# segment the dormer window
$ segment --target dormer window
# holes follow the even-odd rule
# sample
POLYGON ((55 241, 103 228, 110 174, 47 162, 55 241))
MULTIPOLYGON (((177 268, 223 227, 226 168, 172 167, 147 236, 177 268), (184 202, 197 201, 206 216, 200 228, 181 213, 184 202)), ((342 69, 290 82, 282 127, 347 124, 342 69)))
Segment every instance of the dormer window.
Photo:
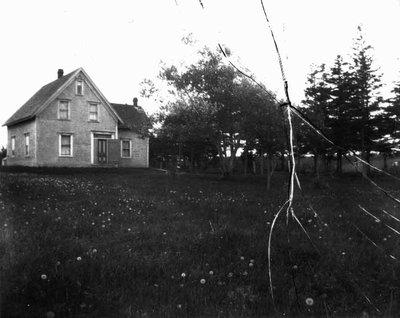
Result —
POLYGON ((83 82, 82 78, 77 78, 76 81, 76 95, 83 95, 83 82))

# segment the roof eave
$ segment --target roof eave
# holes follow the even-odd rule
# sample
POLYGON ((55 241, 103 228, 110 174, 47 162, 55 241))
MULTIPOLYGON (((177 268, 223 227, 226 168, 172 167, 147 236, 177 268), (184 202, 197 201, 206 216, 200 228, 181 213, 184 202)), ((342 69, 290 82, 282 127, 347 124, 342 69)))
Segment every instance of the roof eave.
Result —
POLYGON ((8 121, 3 124, 2 127, 6 126, 8 127, 16 125, 21 123, 35 118, 37 116, 35 115, 32 115, 22 118, 19 119, 14 121, 8 121))

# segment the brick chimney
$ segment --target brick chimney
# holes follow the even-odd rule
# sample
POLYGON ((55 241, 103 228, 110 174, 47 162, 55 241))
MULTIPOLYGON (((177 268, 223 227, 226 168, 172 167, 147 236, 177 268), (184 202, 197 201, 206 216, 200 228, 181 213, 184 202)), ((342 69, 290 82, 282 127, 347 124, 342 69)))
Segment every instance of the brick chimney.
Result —
POLYGON ((139 98, 135 97, 133 99, 133 106, 137 107, 138 105, 138 99, 139 98))
POLYGON ((58 79, 62 77, 63 77, 63 73, 64 73, 63 69, 58 69, 57 75, 58 77, 58 79))

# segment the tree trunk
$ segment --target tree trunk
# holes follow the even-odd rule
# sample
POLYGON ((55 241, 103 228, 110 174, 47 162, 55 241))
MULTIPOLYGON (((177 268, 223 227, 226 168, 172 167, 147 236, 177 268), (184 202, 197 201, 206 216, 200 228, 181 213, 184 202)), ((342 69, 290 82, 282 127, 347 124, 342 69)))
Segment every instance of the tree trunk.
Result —
POLYGON ((270 158, 271 157, 267 156, 266 165, 267 163, 267 190, 270 190, 271 184, 271 175, 272 177, 271 169, 271 165, 270 158))
POLYGON ((220 145, 217 145, 217 149, 219 156, 220 169, 223 176, 225 177, 226 173, 226 168, 224 155, 220 145))
POLYGON ((384 165, 383 169, 386 171, 388 170, 387 157, 387 153, 383 153, 383 161, 384 165))
POLYGON ((260 158, 260 174, 261 176, 264 175, 264 157, 261 153, 260 158))
POLYGON ((342 174, 342 151, 340 150, 338 150, 337 155, 337 160, 336 171, 338 174, 342 174))
MULTIPOLYGON (((369 155, 367 149, 366 151, 365 139, 364 141, 365 135, 365 133, 364 126, 361 130, 361 155, 362 159, 366 162, 369 162, 369 155)), ((368 176, 369 168, 365 163, 361 163, 362 165, 362 175, 363 177, 367 177, 368 176)))
POLYGON ((195 165, 194 156, 194 147, 191 147, 191 151, 190 164, 190 170, 192 174, 194 171, 194 163, 195 165))
POLYGON ((248 152, 247 148, 245 148, 244 153, 244 175, 247 176, 248 164, 248 152))
POLYGON ((320 160, 318 156, 319 155, 315 155, 315 166, 316 178, 316 182, 319 187, 320 185, 320 160))
MULTIPOLYGON (((362 164, 362 173, 363 177, 367 177, 370 171, 370 168, 367 164, 363 163, 362 164)), ((366 162, 369 163, 370 159, 370 155, 369 151, 364 151, 362 155, 362 159, 366 162)))
POLYGON ((317 174, 318 166, 317 168, 318 162, 318 155, 316 154, 314 154, 313 161, 314 165, 313 166, 313 170, 314 174, 317 174))

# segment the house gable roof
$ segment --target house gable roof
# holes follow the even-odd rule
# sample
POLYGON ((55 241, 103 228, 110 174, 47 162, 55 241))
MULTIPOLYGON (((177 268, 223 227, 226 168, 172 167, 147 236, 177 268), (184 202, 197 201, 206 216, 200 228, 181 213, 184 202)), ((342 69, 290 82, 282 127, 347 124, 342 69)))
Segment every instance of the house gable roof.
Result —
POLYGON ((107 100, 82 68, 78 68, 72 72, 44 86, 38 91, 21 107, 7 120, 3 126, 11 126, 33 118, 37 115, 51 103, 77 76, 81 72, 83 73, 88 82, 94 89, 99 96, 104 102, 106 107, 114 118, 122 122, 122 120, 113 109, 107 100))
POLYGON ((21 107, 8 119, 4 125, 8 126, 30 119, 34 117, 41 106, 46 103, 50 96, 54 95, 62 87, 77 73, 79 69, 78 69, 44 86, 38 91, 21 107))
POLYGON ((114 109, 122 120, 121 124, 119 124, 119 128, 124 129, 128 129, 134 132, 144 136, 148 135, 148 131, 151 127, 151 123, 150 120, 144 111, 142 107, 132 105, 111 103, 112 108, 114 109))

